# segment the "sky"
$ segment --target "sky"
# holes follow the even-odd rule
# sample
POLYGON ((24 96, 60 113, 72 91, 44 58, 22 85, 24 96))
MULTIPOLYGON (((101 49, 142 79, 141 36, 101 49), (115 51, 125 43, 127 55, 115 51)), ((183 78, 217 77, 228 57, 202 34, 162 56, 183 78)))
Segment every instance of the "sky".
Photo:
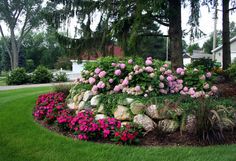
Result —
MULTIPOLYGON (((214 28, 214 21, 213 19, 214 15, 214 11, 212 10, 209 12, 208 8, 206 6, 202 6, 201 9, 201 13, 200 18, 199 20, 200 24, 199 28, 206 34, 208 34, 206 36, 199 39, 195 39, 193 43, 199 43, 200 47, 204 44, 203 43, 209 39, 209 35, 213 32, 214 28)), ((188 7, 184 8, 182 8, 182 29, 185 30, 189 30, 190 26, 187 23, 190 13, 190 8, 188 7)), ((74 35, 74 29, 76 25, 76 19, 72 19, 69 26, 69 32, 70 30, 69 36, 70 34, 72 38, 74 35)), ((218 11, 217 30, 221 30, 222 28, 222 12, 220 11, 218 11)), ((99 13, 93 17, 93 24, 92 22, 91 29, 93 30, 95 29, 99 21, 99 17, 100 17, 99 13)), ((230 13, 230 22, 232 22, 232 21, 236 22, 236 13, 230 13)), ((164 27, 161 27, 162 32, 165 34, 167 34, 168 28, 164 27)), ((6 26, 4 24, 3 26, 3 30, 5 34, 9 33, 9 32, 6 26)), ((190 45, 190 40, 188 36, 184 38, 188 45, 189 43, 190 45)), ((63 28, 60 30, 65 32, 67 29, 68 28, 63 28)), ((218 6, 218 9, 221 9, 221 6, 218 6)))

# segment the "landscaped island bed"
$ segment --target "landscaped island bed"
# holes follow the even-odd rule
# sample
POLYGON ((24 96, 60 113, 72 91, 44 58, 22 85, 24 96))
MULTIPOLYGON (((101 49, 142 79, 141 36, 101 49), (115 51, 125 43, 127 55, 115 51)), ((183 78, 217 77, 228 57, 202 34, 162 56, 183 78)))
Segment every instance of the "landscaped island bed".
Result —
POLYGON ((171 65, 149 57, 145 60, 138 58, 134 59, 128 58, 121 60, 117 58, 106 57, 94 62, 87 63, 81 77, 78 81, 75 86, 71 88, 68 96, 62 93, 50 93, 39 96, 33 114, 36 120, 50 129, 71 137, 83 140, 89 140, 99 142, 112 142, 120 144, 161 145, 195 145, 226 144, 235 143, 236 139, 234 130, 236 119, 235 101, 231 98, 221 98, 225 93, 215 85, 218 75, 210 70, 200 66, 183 68, 171 69, 171 65))

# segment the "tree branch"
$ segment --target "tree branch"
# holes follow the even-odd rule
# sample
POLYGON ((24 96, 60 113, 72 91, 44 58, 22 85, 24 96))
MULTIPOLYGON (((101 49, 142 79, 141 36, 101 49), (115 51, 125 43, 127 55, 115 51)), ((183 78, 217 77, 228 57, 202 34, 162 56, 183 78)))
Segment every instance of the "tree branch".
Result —
POLYGON ((236 9, 236 7, 235 7, 228 9, 228 11, 231 11, 236 9))

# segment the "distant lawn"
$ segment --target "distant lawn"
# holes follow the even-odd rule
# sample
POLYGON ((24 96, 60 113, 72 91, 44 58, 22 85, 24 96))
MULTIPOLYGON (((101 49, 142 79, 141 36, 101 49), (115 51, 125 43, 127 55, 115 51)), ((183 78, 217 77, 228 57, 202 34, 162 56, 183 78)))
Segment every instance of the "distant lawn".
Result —
POLYGON ((0 77, 0 86, 5 86, 6 84, 6 77, 0 77))
POLYGON ((32 108, 34 107, 35 101, 38 95, 50 91, 50 87, 46 87, 42 88, 32 88, 4 91, 0 91, 0 161, 236 161, 236 145, 204 147, 143 147, 121 146, 80 141, 65 137, 49 131, 38 124, 34 122, 32 115, 32 108))

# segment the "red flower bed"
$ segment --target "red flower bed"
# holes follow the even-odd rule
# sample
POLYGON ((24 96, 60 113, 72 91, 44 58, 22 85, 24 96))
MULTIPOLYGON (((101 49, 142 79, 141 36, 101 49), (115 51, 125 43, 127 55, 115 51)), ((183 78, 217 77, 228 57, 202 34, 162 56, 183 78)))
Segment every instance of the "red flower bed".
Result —
POLYGON ((40 95, 37 100, 35 109, 34 116, 36 120, 41 120, 47 124, 53 124, 59 127, 61 131, 73 133, 78 139, 83 140, 108 140, 124 144, 131 144, 137 142, 139 136, 141 136, 141 129, 133 125, 128 125, 121 128, 121 122, 114 118, 110 118, 95 120, 94 112, 90 111, 79 112, 76 116, 75 111, 72 111, 66 107, 65 101, 65 97, 63 93, 50 93, 48 94, 40 95))

